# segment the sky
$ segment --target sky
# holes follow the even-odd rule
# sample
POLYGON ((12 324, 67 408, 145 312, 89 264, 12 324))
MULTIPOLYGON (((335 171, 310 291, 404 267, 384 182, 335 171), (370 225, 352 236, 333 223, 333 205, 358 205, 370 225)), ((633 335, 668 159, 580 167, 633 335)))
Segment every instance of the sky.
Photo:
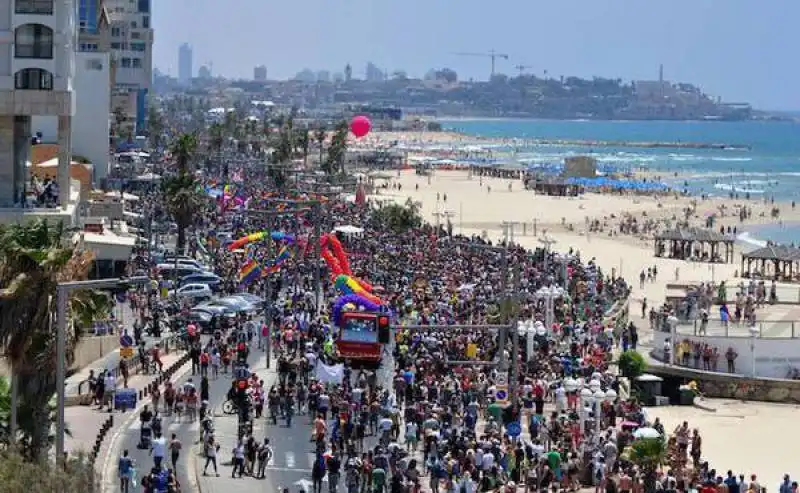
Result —
POLYGON ((493 49, 509 55, 509 61, 497 60, 497 72, 517 75, 516 65, 531 66, 527 71, 542 76, 545 69, 550 77, 567 76, 620 78, 624 80, 657 80, 659 64, 663 64, 666 80, 696 83, 706 92, 730 102, 748 102, 763 110, 800 110, 800 66, 793 51, 800 45, 800 31, 795 27, 800 14, 800 0, 674 0, 670 2, 643 0, 288 0, 161 0, 153 2, 154 64, 161 70, 177 76, 177 56, 179 44, 186 42, 193 46, 195 75, 199 66, 213 61, 213 73, 231 77, 252 79, 254 65, 266 65, 270 79, 286 79, 305 68, 341 72, 349 62, 356 77, 362 77, 368 60, 388 71, 403 69, 412 77, 421 77, 431 68, 453 68, 461 79, 487 79, 490 73, 489 58, 458 56, 458 52, 487 52, 493 49))

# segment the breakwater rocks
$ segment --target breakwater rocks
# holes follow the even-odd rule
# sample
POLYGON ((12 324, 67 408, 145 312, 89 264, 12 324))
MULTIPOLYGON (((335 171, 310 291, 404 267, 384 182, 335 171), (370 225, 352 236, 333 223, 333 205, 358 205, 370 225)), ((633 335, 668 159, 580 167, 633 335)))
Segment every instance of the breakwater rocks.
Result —
POLYGON ((550 139, 526 139, 525 143, 533 146, 538 145, 564 146, 585 147, 617 147, 640 148, 664 148, 687 149, 712 150, 732 150, 747 151, 751 150, 751 146, 740 144, 708 143, 696 142, 663 142, 641 141, 616 141, 594 140, 550 139))

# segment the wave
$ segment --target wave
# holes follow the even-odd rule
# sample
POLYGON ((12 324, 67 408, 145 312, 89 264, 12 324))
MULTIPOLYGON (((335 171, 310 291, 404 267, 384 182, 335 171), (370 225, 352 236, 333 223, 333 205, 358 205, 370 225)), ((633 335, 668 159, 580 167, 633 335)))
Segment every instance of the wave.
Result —
POLYGON ((730 162, 747 162, 752 161, 752 157, 711 157, 710 159, 711 161, 730 162))
POLYGON ((765 193, 764 190, 743 188, 738 187, 725 183, 717 183, 712 186, 717 189, 735 192, 738 193, 761 194, 765 193))

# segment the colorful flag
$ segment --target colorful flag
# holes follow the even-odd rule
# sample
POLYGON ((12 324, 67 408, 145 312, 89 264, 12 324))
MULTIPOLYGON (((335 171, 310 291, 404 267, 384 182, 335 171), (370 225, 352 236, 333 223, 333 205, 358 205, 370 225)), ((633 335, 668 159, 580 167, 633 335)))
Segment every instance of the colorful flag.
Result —
POLYGON ((247 285, 257 279, 261 276, 261 268, 259 264, 255 260, 251 259, 240 269, 239 276, 239 283, 243 285, 247 285))

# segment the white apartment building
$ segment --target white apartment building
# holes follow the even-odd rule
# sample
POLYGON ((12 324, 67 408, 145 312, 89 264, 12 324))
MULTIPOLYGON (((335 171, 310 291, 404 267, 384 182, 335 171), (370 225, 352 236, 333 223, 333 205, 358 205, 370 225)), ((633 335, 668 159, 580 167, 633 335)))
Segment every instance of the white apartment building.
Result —
POLYGON ((178 82, 184 87, 188 87, 191 85, 191 81, 193 77, 193 51, 190 45, 184 42, 179 48, 178 53, 178 82))
POLYGON ((73 91, 74 65, 74 44, 76 39, 75 0, 0 0, 0 221, 19 221, 26 215, 37 214, 63 219, 68 224, 74 224, 78 197, 71 193, 69 170, 71 158, 71 141, 72 119, 75 112, 75 96, 73 91), (57 118, 57 141, 59 145, 57 180, 59 191, 59 207, 55 209, 36 209, 29 199, 31 190, 26 167, 29 160, 32 134, 31 122, 34 115, 49 115, 57 118))
POLYGON ((115 76, 114 93, 112 97, 112 113, 121 109, 134 122, 137 129, 144 128, 146 116, 147 98, 152 86, 152 63, 153 31, 151 27, 151 0, 105 0, 104 4, 110 18, 111 34, 111 56, 115 65, 115 76))

